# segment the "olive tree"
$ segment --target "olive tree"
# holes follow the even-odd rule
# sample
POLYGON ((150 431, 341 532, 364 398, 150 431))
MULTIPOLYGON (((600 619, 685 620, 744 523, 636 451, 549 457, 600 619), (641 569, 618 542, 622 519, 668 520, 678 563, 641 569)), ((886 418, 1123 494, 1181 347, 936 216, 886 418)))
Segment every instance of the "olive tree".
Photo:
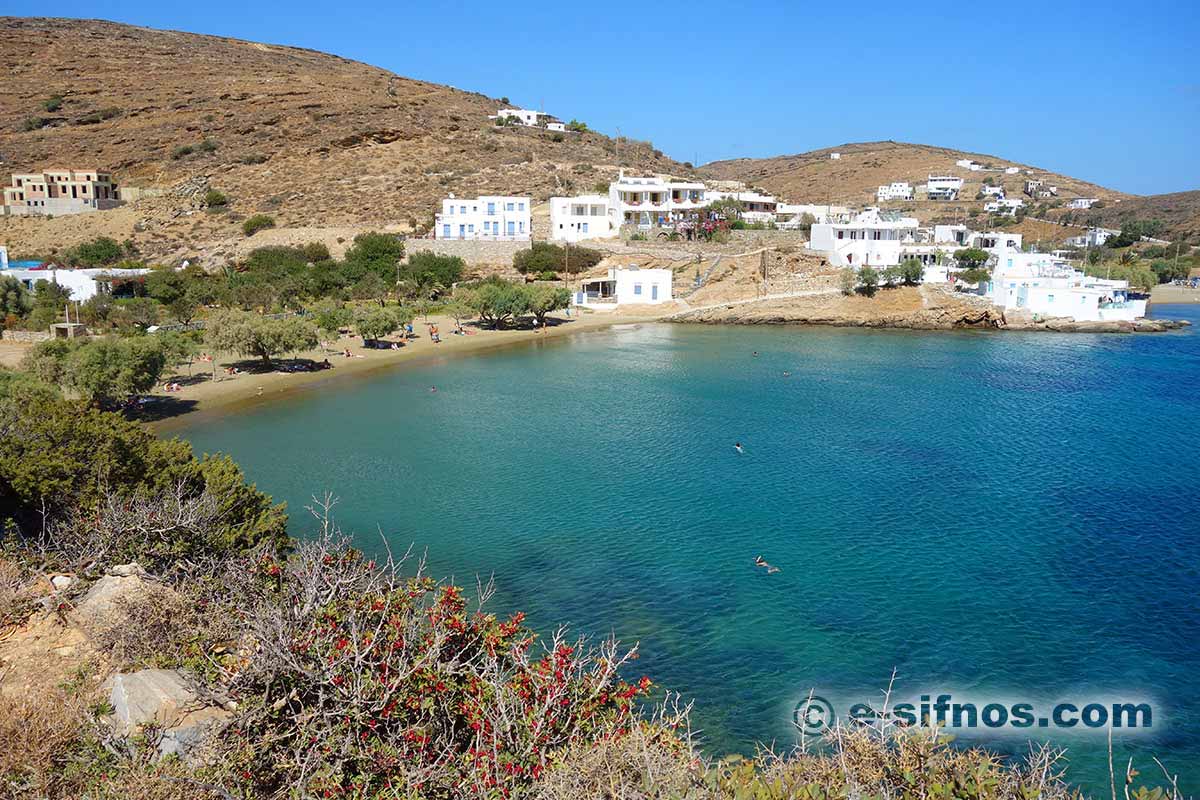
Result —
POLYGON ((561 287, 544 285, 540 285, 528 290, 529 302, 529 310, 534 316, 536 325, 540 326, 545 324, 546 317, 550 312, 568 307, 571 300, 571 293, 568 289, 561 287))
POLYGON ((228 311, 212 317, 207 327, 205 340, 215 351, 235 353, 242 356, 260 358, 265 366, 270 367, 274 357, 293 352, 310 349, 317 346, 317 334, 315 325, 299 317, 273 319, 246 312, 228 311))

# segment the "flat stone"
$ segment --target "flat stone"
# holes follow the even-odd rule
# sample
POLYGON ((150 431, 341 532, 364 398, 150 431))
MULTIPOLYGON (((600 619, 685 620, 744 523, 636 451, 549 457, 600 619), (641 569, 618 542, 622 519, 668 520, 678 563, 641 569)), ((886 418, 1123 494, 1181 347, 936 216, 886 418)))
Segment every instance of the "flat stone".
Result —
POLYGON ((211 734, 220 729, 231 716, 230 712, 202 701, 186 680, 175 670, 148 669, 132 673, 119 673, 110 677, 103 687, 114 710, 106 719, 120 737, 134 735, 145 725, 155 725, 163 731, 158 747, 161 755, 175 754, 190 761, 198 749, 211 734))
POLYGON ((53 586, 56 590, 61 591, 66 589, 71 586, 73 580, 70 576, 64 575, 55 575, 50 579, 53 586))

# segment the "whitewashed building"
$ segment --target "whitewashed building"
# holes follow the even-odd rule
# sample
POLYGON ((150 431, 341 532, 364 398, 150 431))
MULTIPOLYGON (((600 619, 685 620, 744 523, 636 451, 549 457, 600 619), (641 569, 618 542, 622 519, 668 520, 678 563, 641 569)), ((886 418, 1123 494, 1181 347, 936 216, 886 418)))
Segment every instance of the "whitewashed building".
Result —
POLYGON ((615 227, 619 229, 620 225, 634 225, 645 228, 666 226, 704 207, 708 203, 704 183, 687 181, 671 181, 658 176, 626 176, 622 170, 617 180, 609 184, 609 213, 615 227))
POLYGON ((539 111, 517 108, 501 108, 496 115, 492 115, 488 118, 502 121, 509 120, 513 123, 528 127, 537 127, 552 131, 566 132, 566 125, 551 115, 539 111))
POLYGON ((1074 198, 1068 202, 1067 207, 1071 209, 1077 209, 1084 210, 1089 209, 1095 204, 1099 202, 1100 198, 1074 198))
POLYGON ((883 202, 894 200, 913 200, 913 187, 908 182, 894 182, 888 185, 881 185, 877 191, 877 202, 883 202))
POLYGON ((937 244, 952 245, 957 248, 966 248, 975 247, 992 252, 1002 249, 1022 249, 1023 234, 999 231, 991 232, 976 232, 961 223, 953 225, 935 225, 933 231, 933 241, 937 244))
POLYGON ((1005 215, 1013 215, 1024 206, 1024 201, 1015 198, 1011 199, 1005 198, 995 200, 985 203, 984 208, 986 212, 1005 215))
POLYGON ((805 215, 811 216, 814 224, 823 224, 831 222, 845 222, 850 220, 851 212, 849 208, 844 206, 813 204, 793 204, 778 202, 776 210, 776 223, 780 229, 789 230, 798 228, 803 224, 805 215))
POLYGON ((581 280, 580 288, 573 296, 574 305, 600 311, 611 311, 622 305, 657 305, 672 301, 672 288, 673 274, 670 269, 641 269, 635 266, 609 269, 606 277, 581 280))
POLYGON ((926 193, 929 200, 957 200, 964 183, 963 178, 955 176, 943 175, 938 176, 928 175, 926 185, 926 193))
POLYGON ((7 269, 4 274, 15 278, 30 291, 34 290, 38 282, 43 281, 57 284, 70 292, 70 300, 74 302, 84 302, 99 294, 111 294, 114 288, 124 283, 135 282, 142 282, 150 270, 142 268, 134 269, 100 268, 64 269, 52 265, 43 269, 7 269))
POLYGON ((741 218, 747 222, 760 223, 775 223, 778 207, 777 197, 754 190, 717 190, 711 189, 705 191, 705 202, 709 203, 719 200, 734 200, 739 204, 741 211, 741 218))
POLYGON ((0 245, 0 270, 7 270, 9 265, 7 250, 5 246, 0 245))
POLYGON ((434 237, 440 239, 528 240, 531 236, 531 198, 516 196, 482 196, 473 199, 457 198, 452 195, 442 202, 442 212, 435 216, 434 237))
POLYGON ((1025 309, 1039 318, 1064 317, 1080 321, 1132 321, 1145 316, 1146 300, 1131 296, 1128 282, 1091 277, 1071 267, 1066 261, 1045 253, 1025 253, 1009 250, 993 254, 991 280, 979 289, 995 303, 1007 309, 1025 309))
POLYGON ((1072 247, 1096 247, 1103 246, 1109 238, 1120 234, 1119 230, 1096 227, 1088 228, 1087 233, 1065 239, 1065 244, 1072 247))
POLYGON ((614 225, 609 213, 609 199, 607 195, 592 194, 572 197, 550 197, 550 226, 552 239, 569 242, 576 242, 589 239, 604 238, 618 235, 619 227, 614 225))
POLYGON ((981 187, 981 193, 986 197, 990 197, 998 199, 1004 199, 1006 195, 1004 187, 999 185, 985 185, 981 187))
POLYGON ((838 152, 834 152, 830 153, 830 159, 833 160, 840 160, 841 156, 842 155, 838 152))
POLYGON ((961 159, 956 161, 956 165, 973 171, 979 171, 983 169, 982 165, 970 159, 961 159))
POLYGON ((836 222, 812 225, 808 249, 825 253, 832 265, 858 267, 865 265, 883 267, 901 264, 904 244, 918 244, 918 219, 911 217, 903 217, 897 212, 883 211, 870 207, 848 222, 836 222))

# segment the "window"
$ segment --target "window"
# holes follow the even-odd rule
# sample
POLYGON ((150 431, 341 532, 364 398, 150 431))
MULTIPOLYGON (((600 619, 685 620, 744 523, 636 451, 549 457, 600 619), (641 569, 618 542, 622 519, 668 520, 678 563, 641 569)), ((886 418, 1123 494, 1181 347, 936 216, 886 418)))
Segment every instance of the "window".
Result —
POLYGON ((514 209, 514 203, 510 202, 506 203, 505 210, 508 211, 513 211, 514 209))
POLYGON ((1050 303, 1054 303, 1054 295, 1048 295, 1046 300, 1050 303))
POLYGON ((491 222, 485 220, 483 224, 483 230, 485 234, 490 233, 491 227, 491 222))
POLYGON ((460 207, 460 213, 462 214, 466 214, 466 206, 464 205, 460 207))
POLYGON ((443 238, 451 238, 451 224, 443 224, 443 238))
POLYGON ((515 235, 515 223, 512 221, 508 221, 507 226, 507 231, 508 235, 515 235))
POLYGON ((840 240, 844 238, 844 233, 842 230, 838 230, 837 234, 837 238, 840 240))
POLYGON ((587 222, 583 222, 581 223, 580 224, 580 232, 585 233, 589 232, 588 231, 588 224, 587 222))
POLYGON ((642 293, 642 284, 638 283, 634 283, 634 295, 640 296, 642 293))
POLYGON ((520 211, 524 211, 525 209, 525 203, 523 202, 519 202, 518 205, 518 210, 520 211))
POLYGON ((490 201, 487 205, 487 214, 490 216, 495 215, 495 203, 490 201))
POLYGON ((474 224, 468 224, 468 232, 473 234, 475 232, 475 228, 474 224))
POLYGON ((454 215, 455 211, 454 206, 452 205, 448 207, 448 215, 454 215))

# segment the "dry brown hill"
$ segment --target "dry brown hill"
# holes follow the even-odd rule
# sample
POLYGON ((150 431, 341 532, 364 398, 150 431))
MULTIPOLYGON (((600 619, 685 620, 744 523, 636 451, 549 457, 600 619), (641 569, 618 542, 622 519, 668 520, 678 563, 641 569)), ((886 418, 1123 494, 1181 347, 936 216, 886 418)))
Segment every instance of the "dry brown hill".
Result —
POLYGON ((1163 223, 1163 231, 1159 237, 1194 245, 1200 244, 1200 190, 1181 192, 1128 198, 1119 203, 1085 211, 1076 212, 1071 216, 1074 220, 1110 228, 1120 228, 1125 222, 1158 220, 1163 223))
MULTIPOLYGON (((113 170, 120 185, 175 190, 174 195, 72 220, 0 220, 0 238, 17 254, 71 244, 96 233, 132 238, 150 254, 221 251, 222 243, 238 239, 238 220, 258 211, 273 214, 281 226, 402 228, 427 219, 445 194, 520 193, 543 199, 553 193, 587 190, 616 172, 616 141, 597 133, 555 135, 535 129, 495 128, 486 117, 501 107, 501 100, 399 76, 375 67, 310 50, 96 21, 0 17, 0 51, 6 77, 0 89, 0 171, 9 172, 95 165, 113 170), (195 213, 195 191, 206 182, 231 196, 229 214, 195 213), (61 94, 61 107, 49 112, 43 103, 61 94), (216 146, 210 153, 200 147, 206 140, 216 146)), ((645 143, 622 141, 620 155, 624 166, 683 174, 690 171, 645 143)))
POLYGON ((797 154, 758 159, 738 159, 714 162, 700 168, 700 173, 713 178, 743 181, 778 194, 793 202, 862 204, 874 203, 877 187, 896 181, 907 181, 915 186, 926 181, 929 174, 953 175, 965 178, 961 199, 973 200, 987 177, 1004 186, 1009 197, 1020 197, 1026 178, 1044 179, 1048 184, 1059 186, 1060 197, 1097 197, 1114 201, 1129 195, 1066 176, 998 157, 926 145, 887 141, 849 144, 797 154), (969 159, 998 171, 973 171, 955 164, 960 159, 969 159), (1002 171, 1008 167, 1019 167, 1019 174, 1009 175, 1002 171), (839 160, 830 159, 831 153, 840 153, 839 160))

